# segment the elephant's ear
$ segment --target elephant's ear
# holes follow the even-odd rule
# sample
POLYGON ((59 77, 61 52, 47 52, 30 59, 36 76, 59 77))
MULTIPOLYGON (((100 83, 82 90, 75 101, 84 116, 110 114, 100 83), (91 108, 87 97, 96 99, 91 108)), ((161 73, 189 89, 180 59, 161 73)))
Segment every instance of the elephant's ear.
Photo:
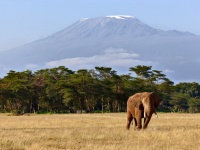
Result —
POLYGON ((158 93, 153 92, 152 91, 151 96, 154 100, 154 107, 157 108, 158 108, 159 105, 161 101, 158 95, 156 94, 158 93))

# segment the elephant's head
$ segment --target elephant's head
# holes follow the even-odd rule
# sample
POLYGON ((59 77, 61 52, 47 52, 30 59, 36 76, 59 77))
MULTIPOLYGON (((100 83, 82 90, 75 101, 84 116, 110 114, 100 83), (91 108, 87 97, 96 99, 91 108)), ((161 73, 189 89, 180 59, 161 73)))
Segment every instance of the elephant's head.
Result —
POLYGON ((154 103, 155 110, 156 109, 157 109, 161 101, 161 100, 158 95, 154 92, 153 92, 149 95, 151 95, 151 98, 154 103))
POLYGON ((151 116, 154 112, 155 114, 156 110, 158 107, 161 101, 158 95, 154 92, 148 93, 150 92, 145 92, 143 93, 142 94, 142 102, 144 109, 144 113, 145 117, 146 115, 151 116))

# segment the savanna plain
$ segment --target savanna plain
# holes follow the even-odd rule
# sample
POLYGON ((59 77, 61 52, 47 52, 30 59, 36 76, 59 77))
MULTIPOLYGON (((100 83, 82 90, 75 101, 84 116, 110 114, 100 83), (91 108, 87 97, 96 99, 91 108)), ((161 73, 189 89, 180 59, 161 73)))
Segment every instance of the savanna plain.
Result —
POLYGON ((59 115, 55 114, 39 115, 33 115, 14 116, 7 114, 0 114, 0 149, 3 150, 72 150, 194 150, 200 149, 200 114, 167 113, 158 113, 159 117, 152 116, 152 118, 147 129, 145 130, 135 131, 133 126, 131 125, 129 132, 126 129, 126 113, 105 113, 101 114, 65 114, 59 115))

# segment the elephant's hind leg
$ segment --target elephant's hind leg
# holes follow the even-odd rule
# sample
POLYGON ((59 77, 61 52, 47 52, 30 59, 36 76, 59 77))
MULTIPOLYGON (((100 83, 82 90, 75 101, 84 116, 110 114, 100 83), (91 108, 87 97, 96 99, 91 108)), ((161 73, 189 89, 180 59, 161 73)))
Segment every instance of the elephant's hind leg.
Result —
POLYGON ((142 119, 142 115, 143 117, 142 110, 138 108, 135 108, 135 119, 134 117, 136 124, 135 129, 138 130, 140 130, 142 127, 142 121, 141 123, 142 119))
POLYGON ((133 117, 130 111, 127 111, 127 124, 126 129, 129 130, 131 122, 132 122, 133 118, 133 117))

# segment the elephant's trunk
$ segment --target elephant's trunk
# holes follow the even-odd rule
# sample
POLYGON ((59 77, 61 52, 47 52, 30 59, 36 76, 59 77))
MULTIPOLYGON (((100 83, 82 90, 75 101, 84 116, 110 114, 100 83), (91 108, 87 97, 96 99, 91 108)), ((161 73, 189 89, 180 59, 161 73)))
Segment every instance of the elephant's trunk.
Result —
POLYGON ((148 109, 144 109, 144 118, 147 118, 145 117, 150 116, 154 113, 157 119, 158 117, 157 113, 155 109, 156 108, 148 107, 148 109))
POLYGON ((147 107, 144 106, 144 122, 143 129, 147 128, 147 126, 150 120, 151 120, 151 115, 152 117, 153 112, 155 112, 155 108, 151 107, 151 105, 147 105, 147 107))
POLYGON ((151 108, 153 107, 149 104, 145 105, 144 106, 144 118, 148 117, 152 115, 152 112, 154 112, 154 108, 151 108))

